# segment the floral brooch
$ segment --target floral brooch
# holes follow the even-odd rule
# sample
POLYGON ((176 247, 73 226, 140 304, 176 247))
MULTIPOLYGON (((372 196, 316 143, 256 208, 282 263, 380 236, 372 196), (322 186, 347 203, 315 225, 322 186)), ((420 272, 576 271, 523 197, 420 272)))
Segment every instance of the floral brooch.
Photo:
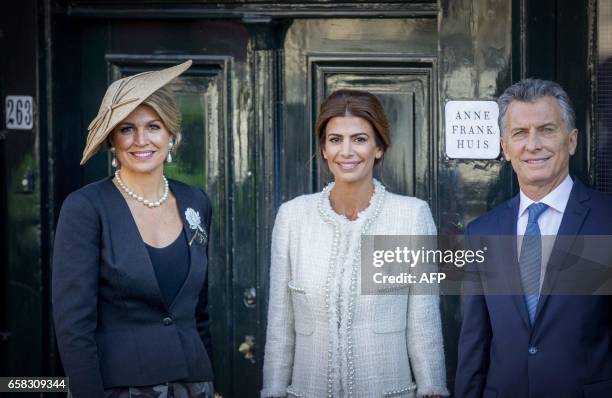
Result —
POLYGON ((189 246, 191 246, 194 240, 203 245, 207 242, 208 237, 206 231, 202 226, 201 219, 199 213, 192 208, 186 208, 185 215, 186 219, 189 224, 189 228, 193 231, 193 235, 189 242, 189 246))

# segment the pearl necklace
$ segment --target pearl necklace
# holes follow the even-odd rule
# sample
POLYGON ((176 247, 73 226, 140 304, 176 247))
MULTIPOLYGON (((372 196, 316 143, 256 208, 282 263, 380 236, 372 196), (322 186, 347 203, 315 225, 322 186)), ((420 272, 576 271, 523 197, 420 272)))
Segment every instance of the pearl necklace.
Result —
POLYGON ((164 203, 167 200, 169 192, 169 186, 168 181, 164 175, 162 176, 164 183, 164 192, 160 199, 156 201, 150 201, 146 199, 142 196, 138 195, 128 188, 122 180, 119 174, 119 170, 115 170, 115 177, 119 185, 128 196, 142 203, 149 208, 158 207, 164 203))

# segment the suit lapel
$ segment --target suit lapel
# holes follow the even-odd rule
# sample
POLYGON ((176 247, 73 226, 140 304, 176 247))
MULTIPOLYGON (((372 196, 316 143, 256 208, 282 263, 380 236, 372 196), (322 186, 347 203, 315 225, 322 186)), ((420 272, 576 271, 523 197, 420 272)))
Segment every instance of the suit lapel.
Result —
POLYGON ((536 324, 540 314, 544 309, 548 302, 553 291, 554 286, 567 255, 570 252, 576 236, 580 234, 581 229, 589 210, 588 201, 590 197, 587 190, 581 182, 575 179, 574 183, 557 235, 563 235, 568 236, 562 240, 556 239, 547 266, 541 295, 536 312, 536 324))
MULTIPOLYGON (((172 308, 179 298, 187 289, 186 287, 192 282, 194 273, 199 260, 201 260, 202 256, 200 245, 198 242, 193 240, 194 236, 195 230, 190 228, 190 224, 187 218, 187 209, 193 209, 201 213, 199 207, 192 203, 192 194, 182 186, 171 180, 169 180, 170 188, 175 196, 178 208, 183 224, 183 230, 187 239, 191 244, 189 245, 190 263, 187 277, 172 302, 170 309, 172 308)), ((200 214, 201 223, 203 228, 205 228, 204 214, 200 214)))
MULTIPOLYGON (((189 223, 186 217, 186 212, 188 208, 193 208, 192 203, 190 203, 189 196, 182 188, 182 187, 171 180, 169 180, 169 185, 172 192, 175 196, 179 213, 183 224, 183 230, 187 237, 190 242, 194 231, 189 228, 189 223)), ((191 249, 190 250, 190 254, 192 254, 191 249)))

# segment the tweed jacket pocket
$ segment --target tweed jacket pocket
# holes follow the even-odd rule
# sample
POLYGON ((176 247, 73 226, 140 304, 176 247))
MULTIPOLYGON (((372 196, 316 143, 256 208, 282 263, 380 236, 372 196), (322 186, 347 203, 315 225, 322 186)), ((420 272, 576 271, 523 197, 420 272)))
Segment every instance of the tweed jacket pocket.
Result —
POLYGON ((289 386, 286 391, 287 393, 287 397, 290 398, 305 398, 305 395, 300 393, 293 388, 295 387, 289 386))
POLYGON ((295 285, 293 281, 288 281, 288 287, 291 292, 293 306, 294 318, 295 332, 304 335, 312 335, 314 332, 314 315, 309 301, 307 291, 303 288, 295 285))
POLYGON ((407 294, 389 295, 380 295, 375 297, 374 311, 372 313, 372 329, 374 333, 391 333, 404 331, 406 328, 408 298, 407 294))
POLYGON ((383 395, 384 398, 390 397, 399 398, 406 398, 406 397, 410 398, 415 397, 416 387, 416 383, 412 383, 407 386, 402 388, 397 388, 399 389, 385 391, 383 395))

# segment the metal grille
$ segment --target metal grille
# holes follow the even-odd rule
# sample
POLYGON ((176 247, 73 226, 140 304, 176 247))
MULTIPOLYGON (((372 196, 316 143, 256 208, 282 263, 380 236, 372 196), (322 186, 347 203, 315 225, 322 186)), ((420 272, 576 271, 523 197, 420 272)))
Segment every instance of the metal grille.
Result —
POLYGON ((597 106, 596 110, 597 130, 596 163, 596 185, 598 190, 605 192, 612 193, 612 1, 598 1, 597 29, 598 56, 597 77, 597 106))

